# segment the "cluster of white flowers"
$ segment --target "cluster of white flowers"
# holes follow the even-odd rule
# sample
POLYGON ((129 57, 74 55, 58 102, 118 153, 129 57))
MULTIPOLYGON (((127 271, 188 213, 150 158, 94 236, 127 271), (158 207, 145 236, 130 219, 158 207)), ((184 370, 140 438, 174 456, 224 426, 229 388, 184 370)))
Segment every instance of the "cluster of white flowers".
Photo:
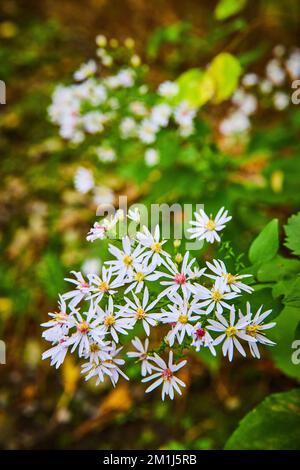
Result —
MULTIPOLYGON (((109 245, 110 259, 103 264, 99 273, 90 273, 72 272, 72 277, 65 279, 73 285, 71 290, 59 296, 58 312, 50 313, 50 320, 41 325, 46 328, 42 335, 52 346, 43 354, 43 358, 50 358, 51 364, 57 368, 62 364, 67 353, 76 353, 83 360, 82 371, 86 380, 94 377, 98 384, 108 378, 115 387, 120 376, 129 380, 122 368, 126 361, 119 356, 126 344, 126 336, 131 332, 147 337, 144 342, 137 335, 131 342, 136 351, 128 351, 127 356, 136 360, 141 366, 142 383, 152 381, 146 392, 162 385, 162 400, 167 396, 172 400, 175 392, 180 393, 185 384, 176 374, 188 361, 179 361, 184 350, 192 349, 199 351, 207 347, 211 354, 216 355, 216 346, 222 343, 222 354, 232 360, 235 348, 242 356, 247 354, 242 343, 247 344, 252 356, 260 358, 259 344, 274 345, 265 335, 266 330, 273 327, 275 323, 263 323, 271 311, 262 312, 262 306, 255 314, 248 303, 245 313, 235 307, 233 302, 244 293, 252 293, 252 287, 245 283, 248 274, 231 274, 222 260, 215 259, 200 266, 188 251, 180 257, 174 255, 167 249, 168 241, 162 239, 159 226, 151 233, 145 225, 132 238, 126 236, 109 245), (159 326, 162 333, 162 342, 149 350, 149 339, 154 328, 159 326), (160 357, 168 351, 167 360, 160 357)), ((196 221, 192 222, 191 236, 212 243, 220 240, 219 234, 231 218, 222 207, 215 217, 209 216, 202 210, 195 213, 196 221)), ((88 240, 103 239, 125 215, 120 210, 114 216, 94 225, 88 236, 88 240)), ((130 210, 127 216, 136 223, 140 222, 139 210, 130 210)))
POLYGON ((286 90, 287 86, 289 89, 292 81, 300 78, 300 49, 294 48, 288 55, 284 46, 278 44, 273 50, 273 56, 266 65, 264 77, 260 77, 255 73, 248 73, 243 76, 241 82, 241 87, 236 91, 231 100, 232 105, 232 109, 228 115, 222 120, 219 126, 220 133, 225 136, 245 134, 250 130, 251 125, 250 118, 258 109, 258 96, 259 102, 263 106, 270 106, 274 108, 278 111, 282 111, 287 108, 290 102, 290 98, 286 90))

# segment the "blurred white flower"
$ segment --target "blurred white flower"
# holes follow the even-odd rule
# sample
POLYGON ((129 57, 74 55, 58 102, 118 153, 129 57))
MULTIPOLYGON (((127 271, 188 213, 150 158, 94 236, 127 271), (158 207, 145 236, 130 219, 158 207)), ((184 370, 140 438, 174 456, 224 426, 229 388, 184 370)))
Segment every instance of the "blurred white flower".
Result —
POLYGON ((286 67, 290 76, 294 79, 300 78, 300 49, 295 49, 291 54, 287 60, 286 63, 286 67))
POLYGON ((242 79, 242 84, 246 87, 251 87, 257 84, 258 82, 258 75, 255 73, 246 73, 242 79))
POLYGON ((74 73, 74 76, 75 80, 80 81, 84 80, 89 77, 95 73, 97 69, 97 65, 95 61, 94 60, 90 60, 86 63, 82 64, 78 70, 74 73))
POLYGON ((176 95, 178 93, 179 89, 177 84, 173 82, 169 81, 164 81, 166 82, 161 83, 158 88, 158 94, 164 97, 172 97, 176 95))
POLYGON ((95 187, 93 200, 95 204, 99 205, 103 204, 104 205, 109 204, 113 204, 115 195, 111 188, 104 186, 100 185, 95 187))
POLYGON ((153 107, 151 113, 151 118, 150 116, 151 121, 155 123, 156 125, 161 127, 165 127, 168 125, 170 116, 172 112, 172 108, 169 105, 165 104, 160 104, 158 105, 153 107))
POLYGON ((79 167, 76 172, 74 178, 74 185, 77 191, 83 194, 85 194, 91 190, 94 186, 94 179, 91 170, 87 169, 83 167, 79 167))
POLYGON ((85 261, 82 266, 82 271, 85 275, 94 274, 98 274, 100 270, 101 266, 101 262, 99 258, 90 258, 86 260, 85 261))
POLYGON ((114 149, 111 148, 106 146, 100 146, 95 148, 95 152, 99 160, 104 163, 108 163, 112 162, 116 160, 116 154, 114 150, 114 149))
POLYGON ((273 102, 275 109, 279 110, 279 111, 283 110, 289 105, 290 99, 288 95, 285 92, 276 92, 273 97, 273 102))
POLYGON ((145 160, 146 165, 150 167, 155 165, 158 164, 160 157, 159 159, 159 154, 157 150, 153 148, 148 148, 145 152, 144 158, 145 160))
POLYGON ((138 135, 141 141, 147 144, 153 143, 155 140, 157 131, 159 130, 158 126, 154 122, 149 119, 144 119, 141 123, 139 128, 138 131, 138 135))
POLYGON ((282 67, 278 59, 273 59, 268 62, 268 63, 266 67, 266 75, 269 80, 275 85, 278 86, 283 84, 285 80, 285 75, 286 77, 285 71, 282 67))

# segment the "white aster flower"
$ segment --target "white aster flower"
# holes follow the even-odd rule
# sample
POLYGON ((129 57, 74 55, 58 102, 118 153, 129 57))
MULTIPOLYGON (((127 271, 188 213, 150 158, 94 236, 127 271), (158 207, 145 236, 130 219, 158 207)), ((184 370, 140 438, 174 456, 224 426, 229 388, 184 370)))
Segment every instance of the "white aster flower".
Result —
POLYGON ((245 357, 246 353, 244 349, 239 340, 240 339, 244 340, 250 343, 255 343, 256 339, 246 334, 245 329, 249 324, 250 320, 248 316, 244 317, 240 317, 235 324, 235 310, 233 306, 230 311, 230 315, 229 322, 221 313, 216 313, 216 317, 218 321, 209 319, 208 321, 210 325, 206 329, 213 331, 220 333, 220 334, 214 341, 213 345, 215 346, 219 344, 223 341, 222 350, 224 357, 228 356, 229 361, 232 361, 233 357, 234 347, 245 357))
POLYGON ((149 119, 144 119, 141 123, 138 129, 138 134, 139 138, 143 143, 150 144, 154 142, 156 138, 156 134, 159 130, 158 126, 154 122, 149 119))
POLYGON ((102 132, 104 128, 104 123, 106 123, 108 119, 107 115, 104 114, 98 111, 90 111, 82 117, 82 123, 84 127, 85 130, 91 134, 96 134, 94 133, 102 132))
POLYGON ((128 277, 123 280, 130 285, 126 288, 125 293, 126 294, 131 291, 133 291, 137 294, 143 290, 144 286, 146 281, 151 281, 153 273, 155 269, 155 265, 151 264, 147 265, 143 264, 138 264, 134 266, 134 271, 127 276, 128 277))
POLYGON ((300 78, 300 49, 295 49, 291 54, 287 60, 286 63, 286 67, 292 79, 296 79, 300 78))
POLYGON ((249 302, 247 302, 247 306, 246 317, 250 319, 250 323, 246 327, 245 333, 256 340, 255 344, 254 342, 249 343, 250 351, 253 357, 260 358, 260 354, 258 346, 259 342, 264 345, 272 346, 276 344, 265 336, 265 330, 273 328, 276 324, 276 322, 272 322, 265 324, 263 323, 266 318, 272 313, 272 310, 267 310, 266 312, 262 312, 263 305, 259 308, 252 319, 251 307, 249 302))
POLYGON ((147 112, 147 110, 143 102, 139 101, 134 101, 130 103, 129 108, 132 113, 137 116, 142 117, 146 116, 147 112))
POLYGON ((153 301, 148 306, 149 298, 149 292, 146 286, 144 292, 142 301, 140 301, 136 295, 132 292, 133 301, 126 297, 125 296, 126 305, 121 310, 122 315, 123 315, 130 319, 130 323, 134 325, 139 321, 142 323, 145 332, 149 337, 150 333, 150 326, 156 326, 158 318, 158 313, 150 313, 153 308, 156 304, 157 300, 153 301))
POLYGON ((161 83, 158 88, 158 94, 161 96, 169 98, 173 97, 178 94, 179 89, 178 85, 175 83, 171 81, 166 81, 162 83, 161 83))
POLYGON ((97 222, 95 222, 93 226, 88 233, 86 238, 87 240, 92 242, 96 240, 97 239, 102 239, 106 238, 106 233, 107 229, 106 226, 97 222))
POLYGON ((65 278, 65 280, 73 284, 75 284, 76 288, 70 291, 63 294, 62 297, 65 300, 71 300, 69 305, 70 309, 75 308, 79 302, 87 297, 91 291, 91 287, 89 283, 84 278, 81 272, 71 271, 71 272, 75 277, 75 279, 69 278, 65 278))
POLYGON ((240 295, 235 292, 228 292, 227 284, 223 278, 217 276, 214 286, 210 289, 200 285, 199 284, 195 285, 195 294, 199 300, 203 301, 198 305, 201 307, 206 307, 206 315, 216 309, 217 313, 222 313, 224 308, 231 309, 231 305, 227 301, 235 298, 240 295))
POLYGON ((116 159, 116 154, 114 150, 114 149, 111 148, 106 146, 100 146, 95 148, 95 152, 99 160, 104 163, 110 163, 115 161, 116 159))
POLYGON ((105 310, 98 306, 96 308, 97 317, 97 321, 101 322, 100 331, 103 336, 108 333, 112 336, 113 340, 117 343, 119 342, 119 334, 124 335, 128 334, 127 330, 132 328, 132 323, 131 319, 125 317, 119 312, 115 312, 114 302, 112 297, 110 296, 108 300, 108 304, 105 310))
POLYGON ((144 160, 145 160, 145 164, 150 167, 154 166, 159 163, 159 158, 160 160, 159 154, 157 150, 153 148, 149 148, 145 151, 144 160))
POLYGON ((74 76, 75 80, 80 81, 84 80, 89 77, 96 73, 97 67, 96 63, 94 60, 90 60, 86 63, 82 64, 78 70, 74 73, 74 76))
POLYGON ((232 217, 228 215, 228 211, 222 207, 218 212, 214 219, 211 214, 209 218, 202 208, 199 211, 194 213, 196 220, 189 223, 195 227, 186 230, 191 234, 190 237, 191 239, 196 238, 200 240, 206 239, 205 240, 210 243, 214 243, 215 240, 219 242, 220 241, 220 237, 218 233, 225 228, 226 223, 232 219, 232 217))
POLYGON ((143 254, 143 262, 146 263, 152 262, 150 263, 156 266, 160 266, 164 258, 171 256, 167 252, 163 250, 163 246, 167 240, 160 240, 160 228, 157 224, 154 230, 154 234, 152 234, 146 226, 143 226, 142 231, 137 233, 136 237, 139 242, 142 246, 146 248, 146 250, 143 254))
POLYGON ((280 62, 278 59, 274 58, 275 59, 270 60, 267 65, 266 68, 266 75, 269 80, 275 85, 278 86, 283 84, 286 76, 285 71, 282 67, 280 62))
POLYGON ((58 304, 59 308, 59 311, 54 313, 50 312, 48 314, 52 319, 40 325, 46 328, 48 328, 42 333, 42 337, 51 342, 56 342, 67 335, 69 330, 69 325, 68 321, 69 315, 67 312, 66 304, 62 296, 59 296, 59 300, 58 304))
POLYGON ((121 121, 120 126, 121 137, 125 139, 135 136, 135 135, 137 128, 137 124, 135 120, 133 118, 129 117, 126 117, 121 121))
POLYGON ((150 360, 151 362, 152 356, 148 355, 149 340, 147 337, 144 343, 144 345, 138 337, 135 337, 132 341, 132 345, 136 348, 137 352, 127 352, 127 356, 131 358, 136 358, 139 363, 140 361, 141 365, 141 374, 143 377, 152 372, 152 366, 150 360))
POLYGON ((154 106, 152 109, 150 118, 151 120, 156 126, 161 127, 165 127, 168 125, 170 117, 172 112, 172 108, 167 104, 161 104, 154 106))
POLYGON ((91 286, 91 293, 90 298, 93 299, 94 303, 97 304, 101 301, 104 295, 112 295, 116 293, 116 289, 122 285, 122 283, 118 282, 116 279, 112 280, 112 268, 107 269, 104 265, 102 268, 101 277, 95 274, 88 275, 89 282, 91 286))
POLYGON ((249 93, 245 93, 243 90, 239 89, 234 94, 232 98, 232 102, 236 105, 243 114, 247 115, 247 116, 252 114, 256 111, 257 107, 257 99, 254 95, 249 93))
POLYGON ((168 364, 161 358, 155 353, 153 357, 153 361, 156 365, 151 368, 157 372, 143 379, 142 378, 142 382, 148 382, 152 380, 156 380, 146 389, 146 393, 150 392, 162 384, 162 400, 164 400, 165 396, 169 396, 169 398, 173 400, 174 396, 174 390, 181 395, 182 393, 178 386, 185 387, 185 383, 177 377, 174 374, 186 364, 187 360, 181 361, 178 365, 173 364, 173 352, 170 350, 168 364))
POLYGON ((286 93, 277 91, 279 92, 274 93, 273 100, 274 107, 279 111, 286 109, 289 104, 290 100, 289 96, 286 93))
POLYGON ((232 113, 220 122, 219 129, 222 135, 228 136, 242 134, 248 131, 250 127, 250 121, 248 117, 245 113, 238 109, 232 113))
POLYGON ((174 113, 174 118, 177 124, 183 127, 190 126, 192 125, 194 117, 196 116, 197 111, 196 109, 191 107, 187 102, 183 101, 175 108, 174 113))
POLYGON ((251 87, 257 84, 258 82, 258 75, 255 73, 246 73, 242 79, 242 84, 246 87, 251 87))
POLYGON ((141 255, 143 251, 143 247, 139 245, 133 248, 131 240, 127 236, 122 238, 122 250, 118 248, 113 245, 109 245, 109 252, 117 259, 108 261, 105 263, 112 266, 112 271, 118 273, 118 280, 123 281, 126 276, 132 278, 134 271, 140 264, 142 260, 141 255))
POLYGON ((96 385, 98 385, 103 382, 104 382, 105 378, 105 376, 111 377, 112 376, 112 372, 111 371, 114 367, 114 365, 109 361, 104 361, 99 363, 91 362, 84 363, 81 367, 81 373, 85 375, 85 379, 86 381, 94 377, 96 377, 96 385))
POLYGON ((195 300, 190 301, 190 291, 187 296, 182 298, 178 293, 173 294, 168 296, 171 302, 168 306, 169 311, 162 309, 160 320, 164 323, 172 324, 172 328, 169 332, 166 338, 170 346, 174 346, 173 345, 176 338, 179 344, 183 342, 185 335, 191 336, 194 329, 193 323, 199 319, 201 313, 205 313, 199 307, 199 306, 195 300))
POLYGON ((193 340, 192 341, 191 346, 195 347, 195 349, 198 353, 200 351, 201 347, 208 347, 212 355, 216 356, 216 352, 213 343, 213 339, 207 329, 202 327, 201 323, 198 322, 195 326, 194 324, 193 330, 191 335, 193 340))
POLYGON ((51 359, 50 365, 55 367, 57 369, 59 368, 62 363, 63 363, 65 358, 68 351, 68 347, 67 342, 68 337, 62 337, 55 346, 54 346, 47 350, 42 354, 42 358, 43 360, 48 358, 52 358, 51 359))
POLYGON ((111 359, 110 351, 111 353, 112 346, 110 341, 106 341, 102 340, 102 341, 95 342, 91 342, 90 345, 90 349, 88 353, 86 354, 85 358, 89 360, 89 362, 98 365, 102 362, 107 361, 111 359))
POLYGON ((115 343, 113 341, 112 346, 110 353, 111 357, 110 362, 113 366, 110 371, 111 371, 111 375, 109 377, 111 381, 113 386, 115 387, 121 375, 124 379, 129 380, 129 377, 123 372, 119 366, 120 366, 124 365, 125 361, 124 360, 117 357, 119 353, 123 348, 122 347, 118 348, 117 347, 115 343))
POLYGON ((77 191, 83 194, 85 194, 91 190, 94 186, 94 180, 92 172, 88 169, 83 167, 79 167, 76 172, 75 175, 74 180, 74 184, 77 191))
POLYGON ((259 86, 260 90, 263 94, 267 94, 271 93, 272 89, 273 89, 273 85, 271 81, 267 79, 265 79, 261 81, 259 86))
POLYGON ((138 225, 140 222, 140 212, 137 206, 133 209, 129 209, 128 211, 127 218, 137 223, 138 225))
POLYGON ((233 291, 237 293, 241 293, 241 291, 245 291, 245 292, 249 293, 253 292, 253 288, 250 286, 241 282, 241 278, 242 279, 253 276, 250 274, 245 274, 241 275, 237 274, 232 274, 228 272, 224 262, 220 260, 213 260, 213 263, 208 262, 206 263, 208 267, 214 274, 205 274, 205 276, 215 280, 220 277, 224 280, 228 288, 228 291, 233 291))

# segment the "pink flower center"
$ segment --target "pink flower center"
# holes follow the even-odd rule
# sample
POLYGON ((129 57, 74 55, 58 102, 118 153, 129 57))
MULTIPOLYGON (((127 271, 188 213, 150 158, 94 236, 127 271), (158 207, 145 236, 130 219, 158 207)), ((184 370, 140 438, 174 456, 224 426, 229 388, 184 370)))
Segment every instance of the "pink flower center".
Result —
POLYGON ((173 375, 172 371, 168 368, 164 370, 163 369, 162 376, 165 381, 170 381, 173 376, 173 375))
POLYGON ((90 288, 90 287, 89 283, 85 282, 82 282, 80 285, 80 289, 86 289, 90 288))
POLYGON ((196 334, 197 339, 200 339, 204 337, 205 335, 205 330, 201 328, 197 329, 195 332, 195 336, 196 334))
POLYGON ((186 283, 186 276, 184 274, 180 273, 179 273, 175 275, 175 282, 176 284, 180 284, 181 285, 186 283))

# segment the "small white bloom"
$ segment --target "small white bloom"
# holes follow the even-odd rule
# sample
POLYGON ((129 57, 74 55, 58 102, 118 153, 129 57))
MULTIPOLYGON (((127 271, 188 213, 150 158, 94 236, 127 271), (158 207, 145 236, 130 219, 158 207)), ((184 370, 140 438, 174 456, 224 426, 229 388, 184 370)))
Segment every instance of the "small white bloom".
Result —
POLYGON ((97 222, 95 222, 93 226, 88 233, 86 238, 87 240, 92 242, 96 240, 97 239, 102 239, 106 238, 106 234, 107 230, 106 226, 97 222))
POLYGON ((129 209, 127 216, 128 218, 129 219, 137 223, 138 225, 140 222, 140 212, 138 208, 136 207, 133 209, 129 209))
POLYGON ((179 385, 184 388, 185 386, 184 382, 174 375, 174 374, 186 364, 187 360, 181 361, 178 365, 173 364, 173 352, 170 350, 168 364, 161 358, 155 353, 153 357, 153 361, 156 365, 151 368, 157 372, 143 379, 142 378, 142 382, 148 382, 152 380, 156 380, 146 389, 146 393, 150 392, 162 384, 162 400, 164 400, 165 396, 169 396, 169 398, 173 400, 174 396, 174 390, 181 395, 182 393, 179 387, 179 385))
POLYGON ((203 301, 198 305, 201 307, 206 307, 206 315, 216 309, 217 313, 222 313, 224 308, 231 309, 231 305, 227 301, 235 298, 240 295, 235 292, 228 292, 227 285, 223 278, 218 277, 215 282, 214 286, 210 289, 200 285, 195 285, 196 289, 195 293, 197 298, 203 301))
POLYGON ((144 119, 141 123, 138 130, 138 135, 141 141, 147 144, 150 144, 154 142, 156 137, 156 133, 157 133, 159 129, 157 125, 152 121, 149 119, 144 119))
POLYGON ((104 295, 112 295, 116 293, 116 289, 122 284, 116 280, 117 279, 112 280, 112 268, 107 269, 104 265, 102 268, 101 277, 96 274, 91 274, 88 276, 89 282, 91 286, 91 293, 90 297, 94 302, 96 306, 102 299, 104 295))
POLYGON ((280 60, 274 58, 274 59, 270 60, 267 65, 266 68, 266 75, 269 80, 275 85, 278 86, 283 84, 286 76, 285 71, 282 67, 279 61, 280 60))
POLYGON ((109 252, 117 259, 108 261, 105 263, 111 266, 113 271, 118 273, 118 281, 122 282, 126 276, 132 278, 134 271, 141 263, 142 259, 141 255, 143 251, 143 247, 138 245, 137 247, 133 248, 131 241, 128 236, 122 239, 122 250, 121 250, 113 245, 109 245, 109 252))
POLYGON ((92 75, 96 73, 97 67, 96 63, 94 60, 90 60, 86 63, 82 64, 78 70, 74 73, 74 76, 75 80, 80 81, 84 80, 92 75))
POLYGON ((126 297, 125 296, 126 305, 121 310, 122 314, 131 320, 131 324, 135 325, 139 320, 142 324, 145 332, 149 337, 150 333, 150 326, 156 326, 158 317, 158 313, 150 313, 153 308, 156 304, 157 300, 153 301, 148 306, 149 298, 149 292, 147 288, 145 288, 143 295, 142 303, 134 293, 132 293, 133 301, 126 297))
POLYGON ((135 337, 132 341, 132 345, 134 346, 137 351, 138 352, 128 352, 127 355, 128 357, 137 359, 137 361, 141 363, 141 374, 143 377, 152 372, 152 367, 151 362, 152 356, 148 355, 149 340, 147 337, 143 346, 143 344, 138 337, 135 337))
POLYGON ((172 109, 169 105, 165 104, 160 104, 153 107, 151 112, 151 116, 150 118, 152 122, 156 125, 160 127, 164 127, 168 126, 170 115, 171 117, 172 109))
POLYGON ((260 353, 258 347, 259 342, 260 344, 272 346, 276 344, 265 336, 265 330, 273 328, 277 323, 273 322, 265 324, 263 323, 267 316, 268 316, 272 313, 272 309, 262 313, 263 306, 260 307, 252 319, 251 307, 248 301, 247 303, 247 308, 246 317, 250 319, 250 323, 246 327, 246 334, 256 339, 256 343, 252 342, 249 345, 250 351, 253 357, 260 358, 260 353))
POLYGON ((114 150, 114 149, 105 146, 102 146, 95 148, 95 152, 99 160, 104 163, 110 163, 115 161, 116 159, 116 154, 114 150))
POLYGON ((128 335, 128 329, 132 329, 132 323, 131 319, 123 317, 120 312, 116 312, 114 308, 119 308, 118 306, 114 306, 113 298, 110 296, 108 299, 108 304, 104 311, 100 306, 96 306, 97 320, 101 324, 99 328, 100 332, 103 336, 108 333, 109 333, 115 342, 118 343, 119 339, 118 335, 128 335))
POLYGON ((59 296, 59 303, 58 301, 59 311, 57 312, 48 314, 52 319, 40 325, 46 328, 48 328, 42 333, 42 337, 51 342, 57 342, 68 334, 69 328, 69 321, 68 323, 69 314, 67 313, 67 309, 66 304, 62 296, 59 296))
POLYGON ((251 87, 257 84, 258 82, 258 75, 255 73, 246 73, 242 79, 242 84, 246 87, 251 87))
POLYGON ((300 78, 300 49, 295 49, 291 54, 287 60, 286 63, 286 67, 292 79, 296 79, 300 78))
POLYGON ((249 130, 250 126, 250 121, 248 117, 245 113, 238 109, 238 110, 232 113, 220 122, 219 129, 223 135, 228 136, 239 134, 242 134, 249 130))
POLYGON ((192 341, 191 346, 195 347, 196 351, 199 352, 202 346, 203 347, 208 347, 212 355, 216 356, 216 352, 214 347, 213 344, 213 339, 207 330, 207 329, 202 327, 201 323, 198 322, 195 326, 194 324, 193 330, 191 335, 193 340, 192 341))
POLYGON ((137 233, 136 237, 137 239, 143 247, 146 247, 146 250, 143 255, 143 259, 144 263, 148 263, 151 261, 152 265, 159 266, 162 262, 164 257, 168 257, 170 256, 167 252, 163 250, 163 246, 168 240, 160 240, 160 229, 158 224, 154 231, 153 235, 146 226, 143 226, 142 231, 137 233))
POLYGON ((108 119, 107 115, 97 111, 90 111, 82 117, 82 123, 86 131, 90 133, 90 134, 94 134, 100 132, 102 132, 104 128, 104 124, 106 123, 108 119))
POLYGON ((288 105, 289 105, 290 99, 288 95, 286 93, 277 91, 279 92, 274 93, 273 99, 274 107, 279 111, 285 110, 288 105))
POLYGON ((220 237, 218 233, 224 229, 227 222, 233 218, 230 216, 228 216, 228 211, 222 207, 218 212, 214 219, 211 214, 209 218, 202 208, 199 211, 194 213, 196 220, 189 223, 194 226, 186 230, 191 234, 190 237, 191 239, 196 238, 200 240, 206 239, 205 240, 210 243, 214 243, 214 241, 220 241, 220 237))
POLYGON ((253 292, 253 288, 250 286, 242 282, 240 280, 248 277, 252 277, 252 275, 248 274, 241 275, 235 274, 234 275, 228 272, 226 267, 223 261, 214 259, 212 263, 208 262, 206 263, 208 267, 214 274, 205 274, 205 276, 215 280, 220 276, 225 282, 229 291, 233 291, 239 293, 242 291, 249 293, 253 292))
POLYGON ((85 194, 91 190, 94 186, 94 180, 92 172, 90 170, 83 167, 79 167, 75 173, 74 182, 75 187, 78 192, 85 194))
POLYGON ((135 120, 133 118, 129 117, 126 117, 121 121, 120 126, 121 137, 125 139, 135 136, 137 128, 137 124, 135 120))
POLYGON ((235 324, 235 310, 233 306, 230 311, 230 316, 229 321, 223 316, 217 312, 216 317, 218 321, 209 319, 208 321, 210 325, 206 329, 217 332, 221 334, 214 340, 213 346, 220 344, 223 340, 222 350, 224 357, 228 356, 229 361, 232 361, 233 357, 234 348, 236 348, 245 358, 246 352, 238 339, 242 339, 250 343, 254 343, 257 341, 252 337, 245 333, 245 328, 249 325, 250 317, 245 317, 239 318, 235 324))
POLYGON ((148 148, 145 152, 145 153, 144 157, 146 165, 150 167, 157 165, 159 162, 159 158, 160 160, 159 154, 157 150, 153 148, 148 148))
POLYGON ((51 360, 50 365, 53 366, 58 369, 63 362, 65 358, 68 351, 68 346, 66 342, 68 338, 67 337, 63 337, 59 340, 58 344, 45 351, 42 355, 42 359, 45 360, 43 359, 51 358, 51 360))
POLYGON ((170 81, 166 81, 162 83, 161 83, 158 88, 158 94, 161 96, 170 98, 176 96, 179 90, 179 89, 178 85, 175 83, 170 81))
POLYGON ((89 258, 83 263, 82 268, 81 267, 83 273, 86 275, 94 274, 98 274, 100 270, 101 266, 101 261, 97 258, 89 258))
POLYGON ((239 89, 234 94, 232 98, 232 102, 238 107, 241 112, 248 116, 252 114, 256 111, 257 107, 257 100, 255 96, 249 93, 245 93, 243 90, 239 89))
POLYGON ((175 108, 174 113, 174 118, 177 124, 184 127, 188 126, 188 127, 192 125, 194 117, 196 116, 197 111, 196 109, 189 106, 187 102, 183 101, 175 108))
POLYGON ((75 277, 75 279, 69 278, 65 278, 65 280, 73 284, 76 286, 75 290, 72 290, 63 294, 62 297, 65 301, 67 299, 72 301, 69 304, 70 309, 75 308, 79 302, 87 297, 91 291, 91 287, 89 283, 85 280, 81 272, 70 271, 75 277))
POLYGON ((272 89, 273 89, 273 85, 271 81, 267 79, 265 79, 261 81, 259 86, 260 90, 263 94, 267 94, 271 93, 272 89))

